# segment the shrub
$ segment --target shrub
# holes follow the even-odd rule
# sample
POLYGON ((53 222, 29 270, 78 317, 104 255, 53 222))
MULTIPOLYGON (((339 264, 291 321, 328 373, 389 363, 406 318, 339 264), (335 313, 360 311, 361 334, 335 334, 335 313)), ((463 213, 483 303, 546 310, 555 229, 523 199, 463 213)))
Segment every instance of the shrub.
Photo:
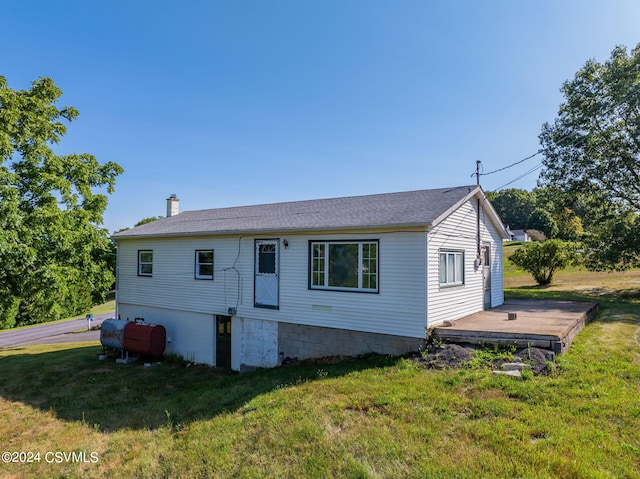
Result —
POLYGON ((545 234, 541 231, 533 229, 530 229, 526 230, 527 235, 534 241, 538 241, 543 242, 541 241, 546 241, 547 238, 545 234))
POLYGON ((564 268, 569 265, 577 263, 578 259, 576 252, 576 244, 555 239, 542 242, 530 242, 517 249, 510 258, 510 261, 518 267, 532 274, 534 278, 539 285, 547 285, 551 283, 556 270, 564 268))

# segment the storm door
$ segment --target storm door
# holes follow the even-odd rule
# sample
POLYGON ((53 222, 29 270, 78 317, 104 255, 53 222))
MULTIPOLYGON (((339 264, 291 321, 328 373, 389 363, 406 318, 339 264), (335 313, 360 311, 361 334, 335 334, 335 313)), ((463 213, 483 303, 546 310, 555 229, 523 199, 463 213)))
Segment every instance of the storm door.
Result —
POLYGON ((278 251, 279 240, 255 240, 255 290, 254 306, 277 309, 279 305, 279 280, 278 251))
POLYGON ((484 310, 487 310, 491 308, 491 247, 490 243, 485 243, 482 248, 482 257, 483 279, 484 310))

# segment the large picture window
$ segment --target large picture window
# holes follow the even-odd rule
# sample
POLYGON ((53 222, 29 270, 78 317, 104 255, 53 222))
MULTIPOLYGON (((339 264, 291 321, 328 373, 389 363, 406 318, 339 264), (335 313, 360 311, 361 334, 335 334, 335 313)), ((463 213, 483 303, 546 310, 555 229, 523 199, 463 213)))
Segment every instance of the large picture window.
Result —
POLYGON ((447 286, 464 285, 464 253, 461 251, 440 251, 439 256, 439 282, 441 286, 447 286))
POLYGON ((153 250, 138 250, 138 276, 152 276, 153 270, 153 250))
POLYGON ((209 280, 213 280, 213 272, 214 254, 213 250, 196 250, 195 255, 195 278, 198 279, 209 280))
POLYGON ((349 291, 378 292, 378 241, 324 241, 322 242, 311 242, 310 275, 310 285, 312 289, 323 289, 349 291))

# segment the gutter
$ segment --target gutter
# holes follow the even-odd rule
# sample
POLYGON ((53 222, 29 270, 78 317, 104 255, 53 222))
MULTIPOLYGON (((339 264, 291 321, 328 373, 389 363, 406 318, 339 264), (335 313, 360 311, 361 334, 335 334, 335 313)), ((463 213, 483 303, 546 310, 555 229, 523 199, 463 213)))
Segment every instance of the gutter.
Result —
POLYGON ((257 235, 287 233, 297 233, 301 234, 309 232, 329 231, 330 232, 360 230, 386 230, 395 231, 401 228, 403 230, 413 228, 421 228, 415 232, 427 231, 432 225, 432 223, 413 223, 411 224, 386 225, 344 226, 304 228, 293 228, 271 229, 226 230, 186 232, 179 232, 120 235, 110 237, 113 241, 139 239, 167 238, 184 237, 207 236, 218 236, 257 235))

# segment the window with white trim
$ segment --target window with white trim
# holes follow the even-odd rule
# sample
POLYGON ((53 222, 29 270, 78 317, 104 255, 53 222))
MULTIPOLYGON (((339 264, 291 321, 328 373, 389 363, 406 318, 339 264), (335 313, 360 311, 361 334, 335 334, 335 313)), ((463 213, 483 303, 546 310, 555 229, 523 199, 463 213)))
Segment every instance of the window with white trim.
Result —
POLYGON ((441 250, 439 254, 439 284, 442 286, 447 286, 464 285, 464 252, 460 251, 447 251, 441 250))
POLYGON ((153 270, 153 250, 138 250, 138 276, 152 276, 153 270))
POLYGON ((195 250, 195 279, 213 280, 213 276, 214 250, 195 250))
POLYGON ((312 241, 310 245, 310 289, 320 289, 346 291, 356 291, 378 293, 378 241, 312 241))

